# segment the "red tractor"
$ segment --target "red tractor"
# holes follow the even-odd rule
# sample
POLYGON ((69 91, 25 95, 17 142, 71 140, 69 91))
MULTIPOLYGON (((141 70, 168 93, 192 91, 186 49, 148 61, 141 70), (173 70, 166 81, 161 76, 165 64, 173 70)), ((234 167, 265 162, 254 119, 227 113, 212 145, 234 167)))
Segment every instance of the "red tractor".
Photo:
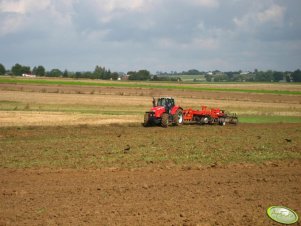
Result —
POLYGON ((161 126, 166 128, 170 124, 175 125, 179 125, 183 124, 183 110, 180 106, 176 105, 174 99, 171 97, 159 97, 156 102, 155 98, 153 98, 153 106, 150 111, 144 113, 144 121, 143 125, 145 126, 154 125, 161 125, 161 126))

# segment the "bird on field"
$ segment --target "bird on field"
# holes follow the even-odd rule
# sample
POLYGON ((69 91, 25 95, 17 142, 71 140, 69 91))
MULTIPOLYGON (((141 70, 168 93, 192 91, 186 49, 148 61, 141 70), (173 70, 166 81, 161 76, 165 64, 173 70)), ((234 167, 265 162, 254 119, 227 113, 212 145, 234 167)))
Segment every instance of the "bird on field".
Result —
POLYGON ((288 142, 292 142, 292 140, 290 139, 285 138, 286 141, 288 142))
POLYGON ((130 150, 130 145, 128 145, 124 148, 123 152, 124 150, 124 153, 128 153, 130 150))

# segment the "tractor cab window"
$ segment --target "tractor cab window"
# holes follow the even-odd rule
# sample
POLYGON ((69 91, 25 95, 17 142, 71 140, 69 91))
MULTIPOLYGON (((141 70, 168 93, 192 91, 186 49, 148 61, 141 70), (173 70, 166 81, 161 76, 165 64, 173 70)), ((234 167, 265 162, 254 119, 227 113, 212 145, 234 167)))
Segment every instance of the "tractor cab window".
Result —
POLYGON ((174 103, 174 99, 166 99, 166 106, 169 108, 173 107, 175 104, 174 103))
POLYGON ((174 99, 164 98, 159 98, 157 102, 157 106, 162 106, 166 107, 164 106, 173 107, 175 104, 174 99))
POLYGON ((170 99, 170 103, 172 107, 175 105, 174 99, 170 99))
POLYGON ((157 105, 158 106, 165 106, 166 102, 164 98, 160 98, 159 100, 158 98, 157 105))

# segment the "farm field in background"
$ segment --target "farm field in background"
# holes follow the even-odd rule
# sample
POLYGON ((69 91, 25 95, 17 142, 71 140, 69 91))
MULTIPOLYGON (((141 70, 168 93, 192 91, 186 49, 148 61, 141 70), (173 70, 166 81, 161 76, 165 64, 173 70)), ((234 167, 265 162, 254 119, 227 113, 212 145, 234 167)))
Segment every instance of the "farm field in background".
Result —
POLYGON ((29 79, 25 78, 4 77, 0 77, 0 83, 13 84, 27 84, 50 85, 63 85, 74 86, 78 85, 83 86, 110 87, 137 88, 174 89, 178 90, 199 91, 221 91, 234 92, 257 93, 284 94, 290 94, 301 95, 300 84, 276 83, 203 83, 177 82, 179 83, 171 82, 147 82, 137 81, 139 82, 131 81, 118 81, 88 80, 80 79, 76 80, 72 79, 50 78, 33 78, 29 79))
MULTIPOLYGON (((301 114, 301 95, 295 94, 301 92, 301 85, 291 84, 252 84, 248 83, 232 84, 189 84, 189 89, 165 88, 166 87, 181 87, 181 85, 174 83, 122 82, 81 80, 77 81, 66 79, 42 79, 43 84, 35 84, 35 82, 42 80, 28 79, 12 79, 11 83, 0 83, 0 109, 2 116, 0 123, 5 126, 8 125, 50 125, 56 121, 63 124, 96 124, 107 123, 110 117, 115 122, 141 122, 143 119, 143 112, 149 109, 151 105, 152 96, 173 96, 178 104, 184 108, 190 108, 200 109, 202 104, 211 107, 218 107, 239 114, 241 122, 300 122, 301 114), (263 92, 268 91, 272 93, 248 93, 247 91, 256 91, 256 87, 263 92), (199 87, 208 89, 206 90, 194 90, 199 87), (284 94, 275 94, 280 91, 284 94), (236 90, 244 90, 242 93, 236 90), (73 85, 68 84, 75 82, 73 85)), ((7 77, 5 81, 11 79, 7 77)))
POLYGON ((249 83, 225 84, 191 84, 136 82, 125 82, 52 79, 32 79, 0 78, 0 180, 1 185, 0 202, 0 225, 35 225, 42 224, 57 225, 92 225, 242 225, 275 225, 265 214, 266 208, 271 205, 286 205, 300 213, 301 193, 301 90, 301 84, 253 84, 249 83), (143 128, 143 113, 151 108, 153 96, 172 96, 181 107, 200 109, 202 105, 221 108, 238 114, 240 121, 239 125, 213 126, 186 125, 166 128, 156 127, 143 128))

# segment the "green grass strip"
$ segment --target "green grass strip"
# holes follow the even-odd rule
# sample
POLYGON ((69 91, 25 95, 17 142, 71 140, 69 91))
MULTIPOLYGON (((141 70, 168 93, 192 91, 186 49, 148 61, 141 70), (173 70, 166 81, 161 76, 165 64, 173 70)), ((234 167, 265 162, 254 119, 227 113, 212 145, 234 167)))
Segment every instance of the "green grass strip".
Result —
POLYGON ((242 123, 258 123, 256 124, 265 123, 301 123, 301 117, 291 116, 239 116, 239 122, 242 123))
POLYGON ((225 92, 233 92, 252 93, 267 94, 290 95, 301 95, 301 91, 276 90, 253 90, 247 89, 225 88, 199 87, 190 86, 184 85, 159 85, 154 82, 153 84, 146 84, 142 82, 125 82, 121 81, 111 82, 107 83, 107 82, 103 83, 95 81, 91 81, 65 80, 59 80, 37 79, 31 79, 0 77, 0 83, 19 84, 26 84, 49 85, 60 85, 81 86, 85 86, 108 87, 114 87, 137 88, 144 88, 167 89, 185 90, 198 91, 202 91, 225 92))

